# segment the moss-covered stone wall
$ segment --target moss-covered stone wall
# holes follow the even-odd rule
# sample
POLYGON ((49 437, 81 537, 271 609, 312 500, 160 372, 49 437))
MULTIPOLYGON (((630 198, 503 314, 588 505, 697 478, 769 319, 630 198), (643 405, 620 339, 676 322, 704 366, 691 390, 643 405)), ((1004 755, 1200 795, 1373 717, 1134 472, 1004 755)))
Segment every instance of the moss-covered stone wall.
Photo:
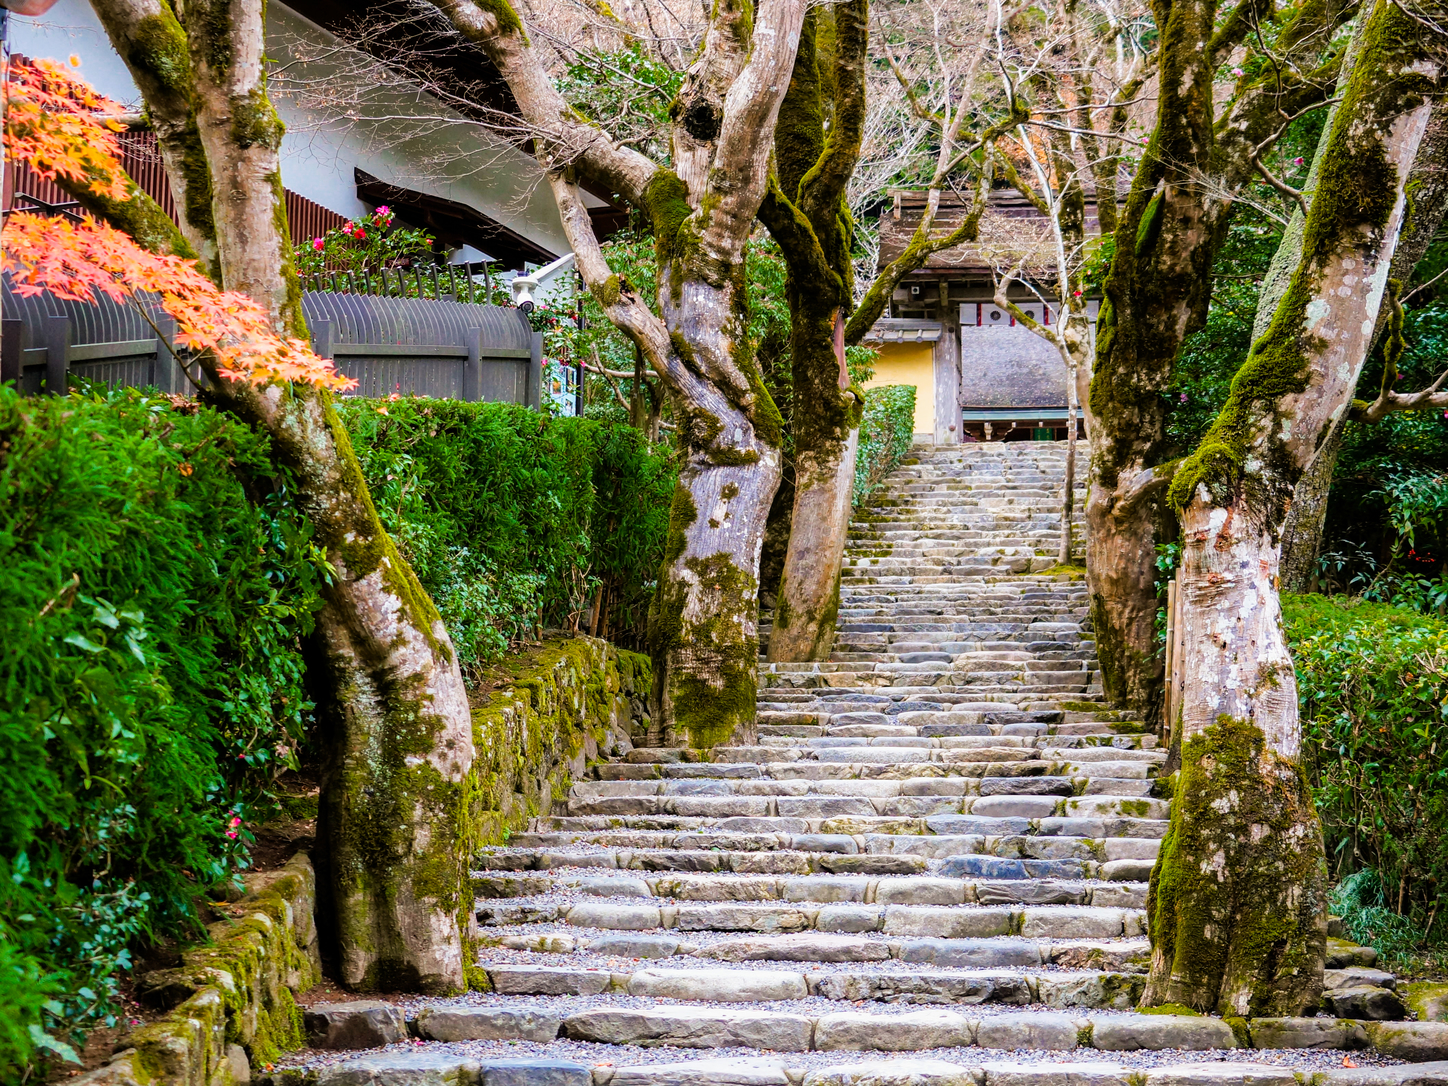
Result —
POLYGON ((249 1082, 251 1067, 259 1068, 304 1044, 302 1013, 294 997, 319 982, 321 975, 315 919, 315 876, 309 857, 301 852, 279 871, 255 873, 246 878, 246 895, 222 908, 230 916, 208 926, 209 943, 183 953, 180 967, 147 973, 139 978, 138 993, 146 1001, 170 1010, 159 1020, 140 1028, 128 1037, 129 1046, 104 1066, 71 1081, 76 1086, 187 1086, 194 1083, 227 1086, 249 1082))
POLYGON ((501 845, 511 833, 523 829, 532 816, 549 814, 555 803, 563 804, 573 781, 582 776, 591 762, 625 753, 650 726, 647 704, 652 674, 648 657, 617 648, 604 641, 586 636, 552 635, 539 647, 501 662, 493 691, 475 696, 472 716, 476 751, 473 806, 478 845, 501 845))

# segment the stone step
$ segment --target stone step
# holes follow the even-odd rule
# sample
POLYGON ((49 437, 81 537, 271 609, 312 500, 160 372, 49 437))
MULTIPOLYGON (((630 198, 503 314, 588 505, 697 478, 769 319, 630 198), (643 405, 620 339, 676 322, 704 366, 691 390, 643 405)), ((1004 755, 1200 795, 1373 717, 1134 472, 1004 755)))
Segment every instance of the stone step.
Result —
MULTIPOLYGON (((945 797, 965 800, 975 796, 993 803, 1013 797, 1050 797, 1052 802, 1061 803, 1072 797, 1092 796, 1134 798, 1150 795, 1151 782, 1084 777, 954 777, 926 776, 878 779, 839 779, 767 778, 707 780, 675 780, 667 779, 578 781, 570 787, 570 798, 586 799, 675 796, 863 797, 877 799, 945 797)), ((1166 817, 1165 807, 1137 808, 1129 812, 1143 818, 1157 810, 1155 817, 1166 817)))
POLYGON ((715 834, 714 846, 692 848, 621 847, 583 842, 575 838, 607 839, 605 834, 578 835, 546 845, 489 850, 475 858, 477 868, 487 871, 548 871, 566 868, 660 872, 733 873, 756 875, 922 875, 938 860, 936 874, 951 878, 1026 879, 1049 877, 1072 879, 1102 878, 1117 881, 1140 881, 1146 879, 1160 846, 1160 838, 1101 838, 1022 836, 867 834, 857 835, 835 834, 802 835, 752 850, 726 846, 757 843, 715 834), (792 847, 807 844, 812 852, 792 847))
POLYGON ((814 904, 925 905, 996 904, 1062 904, 1144 908, 1146 887, 1140 882, 1089 882, 1041 877, 1026 884, 1020 881, 933 877, 812 876, 789 877, 723 874, 678 874, 674 875, 606 874, 519 875, 478 872, 472 878, 473 894, 481 901, 523 899, 554 893, 646 902, 748 902, 757 904, 773 901, 814 904))

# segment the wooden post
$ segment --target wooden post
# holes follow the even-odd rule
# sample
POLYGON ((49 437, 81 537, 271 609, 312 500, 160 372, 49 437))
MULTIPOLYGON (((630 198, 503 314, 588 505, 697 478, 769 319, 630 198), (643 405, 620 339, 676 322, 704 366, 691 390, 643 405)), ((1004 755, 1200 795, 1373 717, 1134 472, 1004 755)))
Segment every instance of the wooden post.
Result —
MULTIPOLYGON (((528 375, 526 380, 525 405, 541 412, 542 386, 542 358, 543 336, 541 332, 532 332, 530 340, 530 359, 528 375)), ((527 317, 519 311, 519 318, 527 325, 527 317)))
POLYGON ((174 319, 165 314, 159 314, 154 323, 159 334, 156 341, 156 359, 153 371, 153 381, 158 391, 168 395, 185 393, 184 383, 185 379, 180 372, 179 361, 175 353, 174 341, 176 326, 174 319))
POLYGON ((466 402, 476 402, 481 400, 481 363, 483 331, 481 327, 470 327, 465 330, 465 342, 469 353, 464 364, 462 388, 462 399, 466 402))
POLYGON ((68 387, 68 358, 71 341, 70 319, 66 316, 49 316, 45 324, 45 342, 47 350, 47 365, 45 383, 45 393, 52 395, 66 395, 68 387))
POLYGON ((312 342, 312 350, 319 358, 330 359, 334 358, 334 322, 328 319, 310 321, 310 327, 312 342))

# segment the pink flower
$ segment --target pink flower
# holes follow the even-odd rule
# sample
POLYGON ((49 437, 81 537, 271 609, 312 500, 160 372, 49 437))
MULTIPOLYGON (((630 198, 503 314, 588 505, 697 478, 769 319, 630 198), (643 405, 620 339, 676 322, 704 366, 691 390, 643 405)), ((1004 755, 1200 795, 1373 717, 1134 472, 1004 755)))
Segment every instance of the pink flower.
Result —
POLYGON ((1180 395, 1180 402, 1185 403, 1188 399, 1188 395, 1183 391, 1180 395))
POLYGON ((238 816, 233 816, 227 825, 232 828, 239 827, 242 823, 242 819, 238 816))
POLYGON ((233 839, 237 838, 238 834, 235 830, 228 830, 225 835, 229 839, 233 839))
POLYGON ((1293 164, 1299 167, 1303 165, 1305 161, 1303 157, 1298 157, 1293 160, 1293 164))
POLYGON ((1236 77, 1241 77, 1244 73, 1240 67, 1232 68, 1232 74, 1236 77))
POLYGON ((386 215, 390 214, 390 208, 385 205, 381 205, 376 210, 378 215, 386 215))
POLYGON ((312 246, 315 251, 323 251, 325 244, 323 239, 319 237, 313 239, 312 246))

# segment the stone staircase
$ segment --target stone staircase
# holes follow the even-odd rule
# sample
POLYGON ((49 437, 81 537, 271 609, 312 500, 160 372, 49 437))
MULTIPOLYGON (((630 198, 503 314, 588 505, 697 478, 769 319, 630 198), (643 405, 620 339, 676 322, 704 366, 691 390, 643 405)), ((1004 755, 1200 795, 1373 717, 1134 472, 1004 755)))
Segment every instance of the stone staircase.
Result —
MULTIPOLYGON (((456 998, 312 1007, 307 1022, 318 1047, 352 1047, 369 1028, 382 1050, 369 1055, 312 1052, 276 1073, 273 1081, 343 1084, 479 1083, 483 1086, 1162 1086, 1436 1081, 1377 1051, 1360 1052, 1344 1071, 1344 1049, 1370 1049, 1372 1027, 1341 1016, 1247 1021, 1135 1012, 1148 964, 1146 884, 1170 815, 1156 777, 1165 755, 1132 714, 1104 709, 1080 570, 1055 570, 1063 446, 1025 442, 918 450, 851 526, 837 650, 827 663, 761 665, 758 744, 702 751, 640 747, 572 786, 566 810, 480 857, 474 883, 481 946, 477 966, 492 991, 456 998)), ((1375 970, 1372 950, 1334 942, 1326 1009, 1360 1019, 1402 1017, 1392 975, 1375 970)))

